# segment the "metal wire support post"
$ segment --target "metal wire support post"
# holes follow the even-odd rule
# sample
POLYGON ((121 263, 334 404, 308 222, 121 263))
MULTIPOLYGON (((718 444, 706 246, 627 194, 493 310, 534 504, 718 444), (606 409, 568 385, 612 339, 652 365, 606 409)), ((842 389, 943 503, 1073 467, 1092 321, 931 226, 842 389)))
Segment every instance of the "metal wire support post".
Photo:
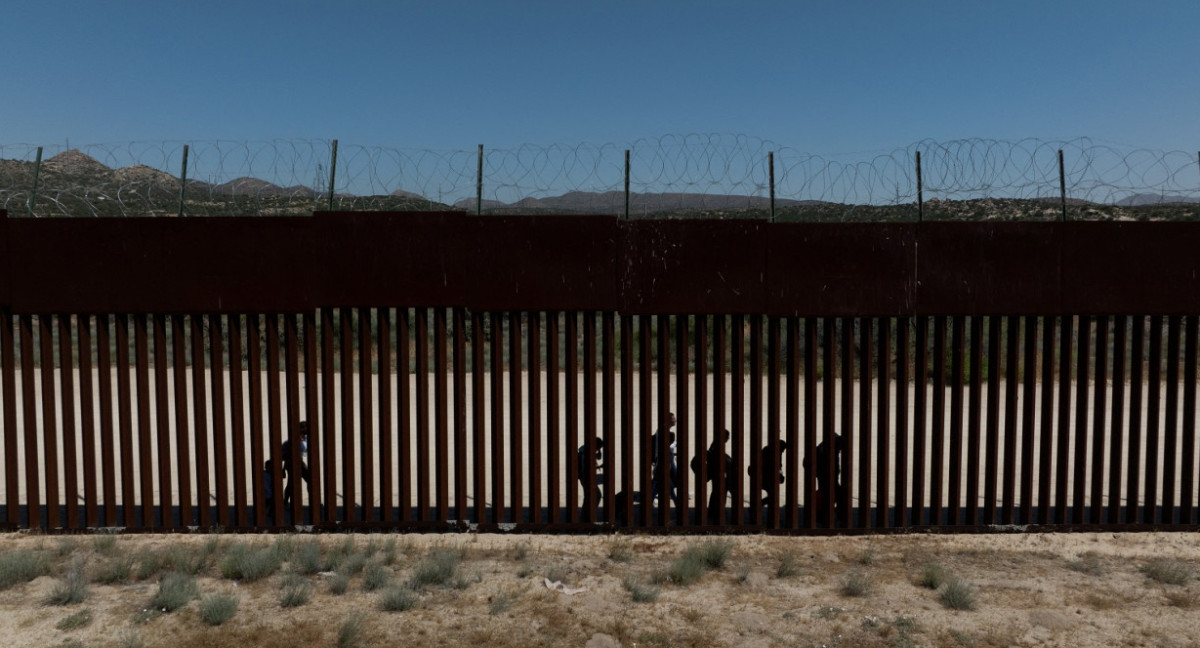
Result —
POLYGON ((178 216, 183 218, 185 205, 185 195, 187 180, 187 170, 189 151, 189 147, 186 143, 183 147, 182 164, 180 179, 179 207, 178 216))
POLYGON ((332 140, 330 173, 328 199, 328 210, 333 212, 334 206, 334 193, 338 145, 338 139, 332 140))
POLYGON ((34 217, 34 208, 40 172, 43 151, 43 147, 39 146, 36 152, 36 156, 32 189, 27 204, 27 213, 30 218, 34 217))
POLYGON ((625 153, 624 166, 624 219, 627 220, 630 218, 630 150, 626 148, 625 153))
POLYGON ((920 151, 916 151, 915 159, 917 190, 918 210, 918 222, 923 222, 923 185, 922 176, 921 155, 920 151))
POLYGON ((1062 221, 1066 223, 1067 217, 1066 190, 1065 189, 1065 174, 1062 149, 1058 149, 1058 160, 1060 187, 1061 210, 1062 214, 1062 221))
POLYGON ((477 174, 476 201, 476 215, 481 215, 482 211, 483 174, 484 147, 481 143, 478 147, 477 174))
POLYGON ((770 207, 770 222, 774 223, 776 219, 775 210, 775 176, 774 155, 773 151, 768 153, 770 207))

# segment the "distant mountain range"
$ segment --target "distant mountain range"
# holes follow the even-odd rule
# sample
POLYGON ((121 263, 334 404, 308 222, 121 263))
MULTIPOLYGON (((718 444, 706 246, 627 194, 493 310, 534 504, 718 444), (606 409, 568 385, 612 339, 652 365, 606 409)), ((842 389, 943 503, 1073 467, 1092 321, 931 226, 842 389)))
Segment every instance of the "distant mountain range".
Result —
POLYGON ((1120 200, 1113 204, 1119 206, 1132 207, 1150 205, 1185 204, 1200 202, 1200 196, 1166 196, 1159 194, 1136 194, 1120 200))
MULTIPOLYGON (((676 210, 757 210, 770 209, 770 199, 758 196, 673 193, 631 193, 629 197, 630 212, 662 212, 676 210)), ((549 211, 582 212, 590 210, 606 213, 623 212, 625 205, 625 194, 619 191, 599 192, 585 192, 573 191, 560 196, 537 198, 527 198, 511 204, 485 200, 482 204, 484 211, 509 210, 515 212, 542 212, 549 211)), ((804 201, 777 199, 776 208, 826 204, 819 201, 804 201)), ((454 202, 454 207, 474 212, 476 205, 475 198, 454 202)))
MULTIPOLYGON (((114 169, 77 150, 69 150, 45 160, 39 172, 35 211, 38 216, 155 216, 180 213, 179 178, 143 164, 114 169)), ((1057 220, 1062 216, 1059 199, 1010 199, 940 200, 930 197, 920 215, 915 204, 872 206, 778 199, 774 202, 777 220, 848 221, 892 221, 915 220, 920 216, 930 220, 1057 220)), ((217 184, 188 179, 183 211, 188 215, 303 215, 327 207, 325 193, 303 185, 283 187, 258 178, 242 177, 217 184)), ((677 193, 630 193, 627 206, 631 217, 764 218, 770 210, 770 200, 762 196, 677 193)), ((1167 196, 1145 193, 1130 196, 1110 205, 1070 199, 1067 217, 1090 220, 1200 220, 1200 196, 1167 196)), ((489 214, 624 214, 627 196, 621 191, 593 192, 571 191, 559 196, 530 197, 511 203, 484 200, 479 211, 489 214)), ((474 213, 477 209, 474 197, 447 204, 402 190, 381 196, 334 195, 333 209, 367 211, 392 210, 462 210, 474 213)), ((0 159, 0 208, 24 214, 34 175, 34 162, 0 159)))

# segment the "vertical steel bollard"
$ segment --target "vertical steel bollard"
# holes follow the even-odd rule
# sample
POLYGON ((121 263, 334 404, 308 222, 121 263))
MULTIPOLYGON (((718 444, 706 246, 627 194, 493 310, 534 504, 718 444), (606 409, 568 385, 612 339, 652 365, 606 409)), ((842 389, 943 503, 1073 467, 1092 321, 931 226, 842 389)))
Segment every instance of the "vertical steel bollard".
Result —
POLYGON ((920 151, 916 151, 915 157, 915 161, 917 185, 918 215, 918 222, 923 222, 923 187, 922 174, 921 155, 920 151))
POLYGON ((30 196, 27 202, 27 213, 30 218, 35 217, 34 208, 37 191, 43 152, 43 147, 39 146, 37 149, 36 156, 32 188, 30 196))
POLYGON ((775 178, 774 155, 773 151, 768 153, 770 204, 770 222, 775 223, 775 178))
POLYGON ((334 199, 336 171, 338 144, 338 140, 335 138, 332 142, 329 186, 328 197, 328 210, 333 212, 334 206, 334 199))
POLYGON ((1063 159, 1063 152, 1060 148, 1058 151, 1058 160, 1060 187, 1060 194, 1062 217, 1061 221, 1066 222, 1067 218, 1066 192, 1065 187, 1065 173, 1063 159))
POLYGON ((182 164, 180 180, 179 209, 178 214, 179 218, 184 216, 185 200, 185 195, 187 179, 187 172, 189 147, 186 143, 183 147, 182 164))
POLYGON ((484 147, 481 143, 478 147, 477 174, 476 201, 476 215, 481 215, 482 209, 483 174, 484 147))
POLYGON ((625 149, 624 182, 624 219, 629 221, 630 215, 630 149, 625 149))

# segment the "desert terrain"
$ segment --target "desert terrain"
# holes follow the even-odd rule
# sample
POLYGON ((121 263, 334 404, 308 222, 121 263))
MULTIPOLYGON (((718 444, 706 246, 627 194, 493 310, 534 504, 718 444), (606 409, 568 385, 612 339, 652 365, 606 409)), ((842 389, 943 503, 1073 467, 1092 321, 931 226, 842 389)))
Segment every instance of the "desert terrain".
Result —
POLYGON ((467 534, 440 535, 338 534, 315 535, 127 534, 50 535, 11 533, 0 536, 0 630, 4 646, 118 648, 257 646, 641 646, 1183 646, 1200 644, 1200 586, 1193 571, 1200 562, 1200 533, 1113 533, 787 537, 759 535, 713 537, 629 535, 550 536, 467 534), (189 573, 197 588, 167 613, 154 608, 172 574, 189 573), (239 578, 229 556, 240 553, 273 557, 267 573, 239 578), (36 558, 45 570, 27 581, 12 582, 13 565, 36 558), (236 611, 216 626, 212 604, 233 599, 236 611), (429 568, 441 559, 450 570, 430 580, 429 568), (64 594, 83 589, 83 599, 64 603, 64 594), (689 558, 701 560, 701 569, 689 572, 689 558))

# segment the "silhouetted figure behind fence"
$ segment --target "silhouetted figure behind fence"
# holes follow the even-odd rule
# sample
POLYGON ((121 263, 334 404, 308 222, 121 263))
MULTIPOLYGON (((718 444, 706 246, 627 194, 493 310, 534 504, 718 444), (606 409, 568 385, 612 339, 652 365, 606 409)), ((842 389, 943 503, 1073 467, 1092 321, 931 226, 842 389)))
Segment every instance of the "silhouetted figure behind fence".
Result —
MULTIPOLYGON (((727 496, 732 499, 734 470, 732 457, 724 449, 724 445, 728 443, 731 437, 730 431, 725 429, 723 438, 714 439, 704 456, 706 481, 711 482, 710 493, 708 500, 706 518, 707 524, 717 524, 721 522, 718 512, 719 505, 724 502, 727 496)), ((699 465, 700 455, 696 455, 691 462, 691 468, 694 473, 699 474, 699 465)))
POLYGON ((577 470, 578 478, 582 486, 584 495, 583 507, 584 515, 588 516, 594 503, 598 505, 602 497, 602 487, 605 483, 603 468, 603 460, 604 442, 601 437, 594 438, 595 454, 594 458, 589 451, 588 444, 584 443, 577 451, 577 470), (588 481, 591 475, 595 475, 594 488, 589 489, 588 481))
POLYGON ((815 495, 818 520, 827 520, 828 512, 827 505, 830 489, 833 489, 835 514, 839 519, 842 514, 842 509, 846 504, 847 494, 846 485, 842 483, 843 464, 845 460, 844 443, 841 435, 833 434, 834 455, 832 459, 832 475, 830 472, 829 439, 824 440, 816 446, 815 466, 810 457, 805 457, 803 465, 806 471, 813 471, 817 484, 817 490, 815 495))
POLYGON ((766 493, 762 500, 762 505, 767 508, 777 505, 778 490, 773 480, 774 476, 771 471, 778 476, 778 484, 783 484, 786 480, 782 465, 782 455, 788 448, 787 442, 780 440, 778 444, 778 453, 776 453, 770 443, 763 447, 758 455, 752 455, 747 473, 752 479, 757 472, 761 478, 760 488, 766 493))

